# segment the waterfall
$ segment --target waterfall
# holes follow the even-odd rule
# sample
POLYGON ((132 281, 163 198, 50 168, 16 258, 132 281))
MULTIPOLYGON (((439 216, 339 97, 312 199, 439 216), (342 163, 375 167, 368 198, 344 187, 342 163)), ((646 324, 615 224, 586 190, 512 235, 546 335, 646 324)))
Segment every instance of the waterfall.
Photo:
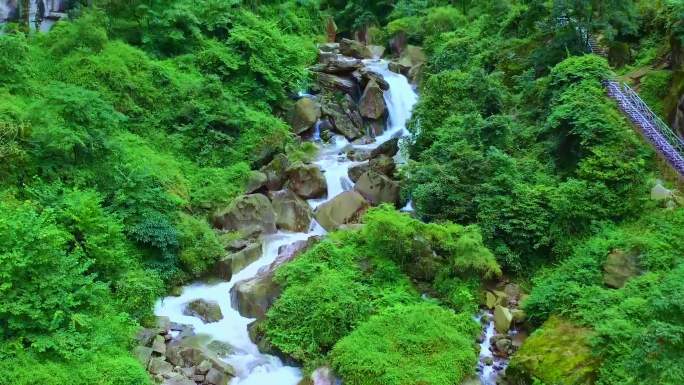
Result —
MULTIPOLYGON (((257 347, 249 338, 247 325, 255 320, 243 317, 231 306, 230 291, 237 282, 255 276, 260 268, 269 265, 277 258, 279 247, 317 235, 324 235, 325 231, 314 219, 308 233, 290 233, 282 232, 263 238, 264 245, 262 257, 233 276, 230 281, 213 284, 198 283, 185 287, 180 296, 163 298, 155 305, 155 314, 159 316, 167 316, 171 321, 194 326, 196 333, 208 335, 213 339, 228 343, 234 347, 234 352, 224 360, 236 369, 236 377, 232 380, 231 385, 297 385, 302 378, 301 369, 284 365, 278 358, 260 353, 257 347), (202 299, 218 302, 225 318, 217 322, 205 324, 198 318, 183 315, 184 305, 195 299, 202 299)), ((376 142, 370 145, 352 147, 359 148, 373 148, 390 139, 407 134, 406 123, 410 117, 412 108, 417 101, 417 96, 404 76, 389 71, 385 61, 375 60, 367 63, 368 67, 383 76, 390 85, 390 89, 384 93, 389 112, 389 127, 387 131, 376 138, 376 142)), ((350 144, 343 136, 335 136, 330 144, 321 145, 318 157, 315 163, 324 171, 328 189, 328 198, 308 201, 313 208, 350 188, 354 185, 347 175, 349 168, 359 163, 350 161, 343 153, 343 149, 349 148, 350 144)))
POLYGON ((0 0, 0 22, 6 21, 9 17, 10 12, 10 8, 5 0, 0 0))

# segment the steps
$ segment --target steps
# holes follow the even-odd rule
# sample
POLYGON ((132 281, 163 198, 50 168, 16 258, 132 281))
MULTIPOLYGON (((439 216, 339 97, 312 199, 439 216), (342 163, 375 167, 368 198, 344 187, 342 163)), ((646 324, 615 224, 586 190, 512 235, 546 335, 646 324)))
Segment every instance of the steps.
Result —
POLYGON ((619 108, 623 112, 651 143, 659 154, 678 172, 680 176, 684 176, 684 141, 653 113, 643 101, 628 85, 619 83, 613 80, 606 80, 604 85, 608 92, 608 96, 617 102, 619 108))

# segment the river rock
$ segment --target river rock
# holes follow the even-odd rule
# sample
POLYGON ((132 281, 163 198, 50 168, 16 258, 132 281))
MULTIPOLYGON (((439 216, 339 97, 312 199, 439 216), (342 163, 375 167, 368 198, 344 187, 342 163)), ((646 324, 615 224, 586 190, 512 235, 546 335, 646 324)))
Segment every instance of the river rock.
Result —
POLYGON ((380 87, 374 80, 371 80, 366 87, 360 100, 359 105, 359 110, 362 116, 369 119, 378 119, 384 116, 386 112, 385 102, 382 89, 380 87))
POLYGON ((321 170, 317 165, 309 164, 304 164, 300 162, 290 166, 286 172, 288 179, 286 186, 288 188, 300 197, 307 199, 312 199, 325 197, 327 193, 327 182, 321 170))
POLYGON ((289 231, 296 232, 306 232, 309 228, 313 215, 313 211, 310 205, 289 189, 277 191, 270 194, 272 202, 276 215, 276 224, 278 228, 289 231))
POLYGON ((290 162, 284 154, 276 154, 272 161, 265 166, 261 168, 261 172, 265 174, 267 178, 265 185, 268 190, 273 191, 281 190, 286 180, 286 169, 290 166, 290 162))
POLYGON ((485 304, 488 309, 493 309, 497 304, 497 300, 496 296, 492 293, 488 291, 485 294, 485 304))
POLYGON ((360 177, 370 169, 370 165, 369 162, 365 162, 360 164, 353 166, 348 169, 348 175, 351 180, 355 183, 359 180, 360 177))
POLYGON ((617 289, 623 287, 630 278, 639 274, 640 270, 638 264, 638 253, 634 251, 626 252, 622 250, 616 249, 608 255, 603 267, 603 281, 606 286, 617 289))
POLYGON ((382 119, 370 120, 365 120, 367 134, 374 138, 379 136, 383 134, 386 128, 386 118, 380 118, 382 119))
POLYGON ((256 242, 251 244, 250 244, 242 250, 228 255, 217 261, 214 270, 216 276, 222 280, 229 281, 232 277, 232 275, 237 273, 253 262, 260 258, 263 252, 261 242, 256 242))
POLYGON ((335 92, 336 91, 340 91, 352 97, 358 97, 360 92, 358 83, 348 76, 341 76, 319 72, 316 75, 317 83, 323 88, 329 91, 335 92))
POLYGON ((405 71, 408 66, 408 72, 402 74, 409 77, 410 80, 415 81, 419 80, 422 70, 422 68, 427 59, 425 54, 421 48, 416 46, 408 45, 405 50, 403 50, 398 63, 401 67, 402 71, 405 71))
POLYGON ((359 70, 358 73, 359 82, 364 89, 368 84, 369 82, 373 81, 379 86, 382 91, 386 91, 390 88, 389 84, 382 75, 365 67, 359 70))
POLYGON ((173 373, 173 366, 169 362, 165 361, 163 357, 152 357, 148 365, 148 370, 151 374, 156 375, 167 376, 173 373))
POLYGON ((319 58, 320 64, 317 65, 311 68, 312 71, 338 75, 347 75, 362 68, 363 64, 360 60, 330 53, 320 53, 319 58))
POLYGON ((513 322, 516 324, 520 324, 524 322, 526 318, 526 313, 521 309, 512 309, 511 311, 513 322))
POLYGON ((369 150, 356 148, 351 148, 346 154, 349 159, 353 161, 358 162, 365 161, 370 159, 371 153, 369 150))
POLYGON ((496 305, 494 312, 494 322, 496 330, 501 333, 507 333, 510 328, 513 318, 511 313, 509 309, 500 305, 496 305))
POLYGON ((507 355, 508 355, 510 350, 512 346, 512 342, 510 339, 506 338, 502 338, 498 340, 497 340, 495 345, 497 350, 501 353, 507 355))
POLYGON ((136 346, 138 347, 134 348, 133 353, 137 360, 145 367, 147 367, 151 359, 153 351, 153 349, 149 347, 143 346, 136 346))
POLYGON ((161 335, 156 335, 152 343, 152 351, 159 354, 160 355, 165 355, 166 347, 166 343, 165 338, 161 335))
POLYGON ((323 114, 327 116, 331 124, 334 131, 345 136, 348 140, 352 141, 362 136, 363 120, 357 106, 351 97, 347 95, 340 99, 329 95, 324 99, 323 106, 323 114))
POLYGON ((163 385, 196 385, 195 381, 184 376, 179 374, 171 377, 165 380, 162 384, 163 385))
POLYGON ((398 153, 399 149, 399 138, 393 138, 379 145, 379 146, 372 150, 371 154, 371 158, 375 158, 381 155, 385 155, 389 157, 394 157, 398 153))
POLYGON ((210 323, 217 322, 223 318, 222 312, 218 303, 214 301, 207 301, 203 299, 197 299, 187 304, 183 312, 184 315, 193 316, 201 319, 205 323, 210 323))
POLYGON ((251 171, 248 178, 245 189, 245 194, 250 194, 255 192, 265 186, 268 180, 267 176, 263 172, 257 171, 251 171))
POLYGON ((264 318, 266 313, 281 293, 281 287, 273 279, 273 274, 259 275, 250 279, 238 282, 231 290, 231 298, 232 306, 244 317, 260 319, 264 318))
POLYGON ((317 45, 318 50, 324 52, 337 53, 339 50, 339 43, 333 42, 329 42, 327 43, 321 43, 317 45))
POLYGON ((321 115, 321 110, 319 105, 315 101, 310 98, 305 97, 298 100, 295 104, 290 117, 290 124, 293 130, 296 134, 300 134, 312 128, 321 115))
POLYGON ((368 203, 362 195, 355 191, 345 191, 331 200, 320 205, 315 212, 315 218, 322 227, 328 231, 332 231, 345 224, 358 223, 361 217, 369 207, 368 203))
POLYGON ((343 38, 340 42, 339 46, 339 50, 343 55, 359 59, 369 59, 373 58, 373 52, 365 45, 359 41, 343 38))
POLYGON ((385 52, 385 48, 384 46, 376 45, 368 45, 367 47, 371 54, 373 58, 377 59, 382 58, 385 52))
POLYGON ((272 205, 268 198, 262 194, 250 194, 236 198, 228 208, 215 213, 213 222, 215 227, 223 230, 232 231, 238 231, 244 234, 250 234, 261 233, 270 234, 276 232, 276 223, 275 213, 272 205))
POLYGON ((386 176, 392 178, 396 169, 396 165, 394 161, 391 157, 382 154, 378 156, 373 158, 369 162, 370 170, 377 172, 386 176))
POLYGON ((378 205, 384 203, 391 203, 398 207, 400 198, 400 188, 398 184, 384 175, 371 170, 369 170, 360 177, 354 188, 358 192, 372 205, 378 205))
POLYGON ((205 376, 206 383, 213 385, 227 385, 232 378, 232 377, 212 367, 205 376))

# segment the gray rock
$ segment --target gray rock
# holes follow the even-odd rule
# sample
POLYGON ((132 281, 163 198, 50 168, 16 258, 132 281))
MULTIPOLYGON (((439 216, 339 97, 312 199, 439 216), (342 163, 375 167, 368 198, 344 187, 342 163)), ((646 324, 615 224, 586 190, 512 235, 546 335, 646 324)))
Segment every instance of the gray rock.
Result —
POLYGON ((340 99, 329 95, 324 98, 323 107, 323 113, 328 119, 332 125, 332 130, 344 136, 351 141, 352 141, 362 136, 363 120, 356 104, 350 96, 346 95, 340 99))
POLYGON ((359 105, 359 110, 362 116, 369 119, 381 119, 385 114, 387 109, 386 108, 383 91, 377 83, 373 80, 371 80, 366 87, 360 100, 359 105))
POLYGON ((300 134, 312 128, 321 115, 321 110, 319 105, 310 98, 305 97, 298 100, 295 104, 290 117, 289 121, 295 134, 300 134))
POLYGON ((153 352, 157 353, 160 355, 165 355, 166 351, 166 346, 165 339, 162 335, 157 335, 154 339, 152 343, 152 348, 153 352))
POLYGON ((255 171, 251 171, 248 180, 246 184, 245 191, 246 194, 251 194, 265 186, 268 180, 267 176, 263 172, 255 171))
POLYGON ((297 163, 288 167, 287 172, 288 181, 285 186, 302 198, 308 199, 323 198, 327 193, 327 183, 322 171, 318 166, 310 164, 297 163))
POLYGON ((608 255, 603 267, 604 272, 603 279, 605 285, 612 288, 622 288, 629 279, 639 274, 640 270, 638 263, 638 259, 639 255, 636 251, 626 252, 622 250, 616 249, 608 255))
POLYGON ((339 44, 339 50, 343 55, 359 59, 370 59, 374 57, 373 52, 365 45, 359 41, 343 38, 339 44))
POLYGON ((240 251, 228 255, 219 260, 215 265, 214 270, 215 275, 219 278, 226 281, 230 281, 232 275, 237 273, 262 256, 262 244, 258 242, 250 244, 240 251))
POLYGON ((265 186, 268 190, 275 191, 283 188, 286 178, 286 171, 290 164, 290 163, 286 156, 282 154, 277 154, 272 161, 262 168, 261 171, 266 175, 267 179, 265 186))
POLYGON ((354 188, 358 192, 372 205, 378 205, 384 203, 391 203, 398 207, 400 198, 400 188, 398 184, 390 179, 386 176, 371 170, 363 174, 359 179, 354 188))
POLYGON ((259 194, 250 194, 236 198, 226 209, 220 210, 215 213, 213 222, 215 227, 223 230, 234 231, 239 231, 245 234, 250 234, 261 233, 270 234, 276 232, 275 217, 275 213, 271 203, 265 195, 259 194))
POLYGON ((214 301, 207 301, 203 299, 197 299, 187 304, 183 312, 184 315, 193 316, 201 319, 205 323, 210 323, 217 322, 223 318, 222 312, 218 303, 214 301))
POLYGON ((167 376, 173 373, 173 366, 169 362, 165 361, 163 357, 152 357, 148 365, 148 370, 151 374, 156 375, 167 376))
POLYGON ((320 205, 316 210, 314 216, 319 224, 328 231, 332 231, 345 224, 358 223, 364 212, 369 208, 369 204, 362 195, 355 191, 345 191, 331 200, 320 205))
POLYGON ((309 228, 313 215, 313 211, 310 205, 289 189, 271 193, 270 195, 276 215, 276 224, 278 228, 289 231, 296 232, 306 232, 309 228))
POLYGON ((390 157, 394 157, 398 153, 399 149, 399 138, 395 138, 387 141, 381 144, 377 147, 371 152, 371 158, 375 158, 381 156, 379 155, 384 155, 390 157))
POLYGON ((145 367, 147 367, 150 361, 153 351, 153 349, 149 347, 143 346, 137 346, 133 351, 134 355, 139 362, 145 367))
POLYGON ((353 97, 358 97, 360 90, 357 82, 351 78, 346 76, 345 77, 321 72, 317 72, 316 75, 316 79, 319 85, 326 90, 334 92, 336 91, 340 91, 353 97))
POLYGON ((227 385, 231 378, 231 377, 227 375, 212 367, 207 373, 205 377, 205 381, 209 384, 216 385, 227 385))

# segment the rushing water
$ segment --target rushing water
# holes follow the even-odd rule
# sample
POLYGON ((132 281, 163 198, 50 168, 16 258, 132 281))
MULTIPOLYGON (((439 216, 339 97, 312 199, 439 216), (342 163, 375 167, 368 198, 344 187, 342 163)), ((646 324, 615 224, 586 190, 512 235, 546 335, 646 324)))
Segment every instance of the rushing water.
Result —
MULTIPOLYGON (((301 372, 298 368, 286 366, 276 357, 260 353, 257 347, 249 338, 247 327, 254 319, 243 317, 231 307, 230 294, 231 288, 239 281, 254 277, 259 269, 272 263, 278 255, 278 248, 317 235, 325 235, 325 230, 313 220, 309 233, 287 233, 281 232, 264 238, 263 256, 243 270, 234 275, 230 281, 216 284, 196 284, 185 287, 180 296, 164 298, 156 304, 155 314, 159 316, 167 316, 171 321, 194 326, 196 333, 209 335, 212 339, 228 343, 234 348, 234 352, 224 360, 235 367, 236 375, 230 385, 296 385, 301 379, 301 372), (219 302, 224 318, 218 322, 205 324, 198 318, 183 315, 184 306, 189 302, 199 298, 219 302)), ((388 70, 387 62, 380 60, 366 61, 366 66, 383 76, 391 87, 384 95, 389 114, 388 129, 371 144, 367 145, 352 146, 343 136, 337 136, 332 139, 330 144, 322 145, 316 163, 324 171, 328 189, 328 198, 308 201, 313 208, 341 193, 352 188, 353 184, 347 175, 349 168, 359 163, 350 161, 343 152, 351 146, 356 148, 371 149, 390 139, 407 135, 406 123, 410 117, 412 108, 417 101, 417 95, 405 77, 388 70)))

